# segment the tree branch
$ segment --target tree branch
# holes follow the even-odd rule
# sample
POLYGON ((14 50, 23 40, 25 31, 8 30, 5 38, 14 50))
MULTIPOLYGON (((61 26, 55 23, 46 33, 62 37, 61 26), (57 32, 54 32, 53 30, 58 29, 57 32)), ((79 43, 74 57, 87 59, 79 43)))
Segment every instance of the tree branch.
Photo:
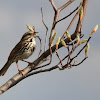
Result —
MULTIPOLYGON (((22 80, 29 76, 31 75, 29 74, 33 74, 29 72, 32 72, 35 68, 39 68, 37 67, 44 62, 45 60, 46 62, 46 60, 51 54, 50 48, 47 50, 43 53, 42 53, 40 57, 36 59, 33 63, 35 66, 36 67, 28 65, 25 69, 24 67, 23 73, 23 77, 21 73, 20 75, 19 73, 14 76, 3 85, 0 87, 0 94, 4 93, 6 91, 17 84, 18 83, 22 80)), ((74 40, 76 37, 76 33, 79 32, 82 25, 86 10, 86 8, 88 0, 84 0, 83 3, 84 14, 83 17, 82 22, 81 24, 79 19, 75 32, 71 35, 71 39, 74 40)), ((39 73, 41 72, 39 71, 43 72, 50 71, 54 69, 58 68, 58 65, 55 66, 48 69, 38 71, 34 72, 34 74, 39 73)), ((58 22, 59 13, 58 11, 56 15, 55 13, 54 22, 53 20, 54 24, 57 20, 58 22)), ((52 5, 54 10, 58 10, 57 9, 53 1, 54 0, 50 0, 50 1, 52 5)), ((52 26, 51 32, 52 36, 55 31, 56 26, 52 26)), ((53 54, 56 50, 56 45, 55 45, 51 47, 52 52, 53 54)), ((65 43, 69 43, 70 42, 69 38, 67 38, 63 41, 65 41, 65 43)), ((62 43, 60 43, 58 47, 59 50, 62 46, 63 47, 62 43)), ((64 6, 62 9, 63 9, 66 7, 64 6)), ((69 0, 71 1, 73 0, 69 0)))

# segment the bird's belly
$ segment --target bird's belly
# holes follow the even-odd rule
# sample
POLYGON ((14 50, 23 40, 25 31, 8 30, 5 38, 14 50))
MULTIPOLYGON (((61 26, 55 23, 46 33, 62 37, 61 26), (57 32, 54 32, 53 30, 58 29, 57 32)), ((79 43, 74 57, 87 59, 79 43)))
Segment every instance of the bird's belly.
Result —
POLYGON ((31 50, 26 50, 23 54, 21 59, 26 59, 30 57, 33 53, 34 52, 30 49, 31 50))
POLYGON ((23 49, 25 51, 22 53, 20 53, 20 55, 16 57, 15 61, 16 60, 21 60, 29 58, 33 53, 35 51, 36 45, 37 44, 31 43, 30 44, 29 43, 27 47, 23 49))
POLYGON ((32 54, 34 52, 32 52, 28 50, 29 51, 26 51, 23 55, 23 59, 25 59, 29 58, 32 54))

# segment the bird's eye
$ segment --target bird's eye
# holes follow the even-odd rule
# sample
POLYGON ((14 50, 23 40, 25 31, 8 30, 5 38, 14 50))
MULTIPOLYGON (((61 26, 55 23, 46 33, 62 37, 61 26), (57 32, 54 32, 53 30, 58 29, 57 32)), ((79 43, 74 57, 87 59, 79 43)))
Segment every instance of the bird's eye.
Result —
POLYGON ((30 42, 32 42, 32 39, 30 39, 30 42))
POLYGON ((32 33, 28 33, 27 35, 32 35, 32 33))

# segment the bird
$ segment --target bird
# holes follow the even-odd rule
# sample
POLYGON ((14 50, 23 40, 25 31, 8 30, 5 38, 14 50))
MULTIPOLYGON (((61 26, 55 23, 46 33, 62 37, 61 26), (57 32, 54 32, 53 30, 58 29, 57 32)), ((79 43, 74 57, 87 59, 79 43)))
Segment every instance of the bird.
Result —
POLYGON ((16 62, 17 67, 20 74, 21 72, 21 75, 23 70, 20 70, 18 66, 18 62, 19 60, 24 61, 30 64, 32 64, 30 62, 23 60, 29 58, 34 52, 36 48, 36 43, 35 38, 36 40, 37 34, 39 32, 35 32, 35 28, 33 31, 29 31, 25 33, 24 34, 19 42, 12 50, 10 54, 6 63, 0 71, 0 76, 4 76, 8 69, 12 63, 16 62))

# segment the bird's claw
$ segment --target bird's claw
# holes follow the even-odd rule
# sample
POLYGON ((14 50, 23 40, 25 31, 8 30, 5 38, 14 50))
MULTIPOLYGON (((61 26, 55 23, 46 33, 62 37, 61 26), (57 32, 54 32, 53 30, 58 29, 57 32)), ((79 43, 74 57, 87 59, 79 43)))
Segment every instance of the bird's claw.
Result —
POLYGON ((29 65, 34 67, 35 65, 33 63, 29 63, 29 65))
POLYGON ((20 73, 23 77, 23 70, 18 70, 19 71, 19 75, 20 73))

